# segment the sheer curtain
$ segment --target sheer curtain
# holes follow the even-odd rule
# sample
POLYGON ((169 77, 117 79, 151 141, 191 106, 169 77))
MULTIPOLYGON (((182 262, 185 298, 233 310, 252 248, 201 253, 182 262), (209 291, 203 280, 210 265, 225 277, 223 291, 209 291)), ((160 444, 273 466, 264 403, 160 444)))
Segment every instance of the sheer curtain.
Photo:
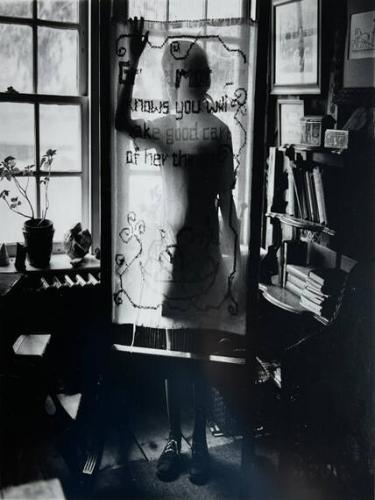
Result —
MULTIPOLYGON (((251 174, 252 110, 256 25, 245 18, 243 1, 192 0, 134 1, 129 2, 129 16, 145 17, 145 31, 149 31, 149 40, 141 57, 134 84, 131 105, 132 119, 139 119, 143 139, 136 139, 112 127, 112 250, 113 319, 115 323, 166 329, 218 330, 241 334, 245 333, 244 280, 249 229, 249 198, 251 174), (210 73, 210 85, 201 103, 184 100, 169 90, 177 87, 176 74, 184 79, 183 71, 177 63, 192 56, 196 44, 200 47, 199 54, 206 54, 210 73), (165 58, 166 52, 174 67, 168 88, 165 58), (234 195, 228 212, 223 212, 221 198, 227 197, 229 191, 234 195), (154 133, 165 147, 160 148, 151 138, 154 133), (177 226, 171 222, 177 218, 177 226)), ((128 24, 122 19, 113 19, 112 75, 113 115, 128 66, 129 42, 128 24)))

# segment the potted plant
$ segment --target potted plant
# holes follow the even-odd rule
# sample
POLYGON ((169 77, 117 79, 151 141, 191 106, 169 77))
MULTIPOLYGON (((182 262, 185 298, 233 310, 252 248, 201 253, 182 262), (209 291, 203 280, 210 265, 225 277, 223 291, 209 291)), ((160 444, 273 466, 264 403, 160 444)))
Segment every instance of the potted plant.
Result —
POLYGON ((9 189, 3 189, 0 193, 0 199, 2 199, 11 211, 27 219, 24 224, 23 230, 29 263, 35 267, 41 268, 45 267, 49 264, 52 248, 54 229, 52 221, 46 218, 49 206, 48 189, 52 165, 56 150, 49 149, 41 158, 40 167, 46 168, 46 174, 41 178, 39 182, 44 185, 44 206, 41 212, 41 217, 35 217, 36 211, 34 208, 28 193, 29 180, 33 173, 34 165, 28 165, 21 169, 16 166, 16 159, 11 156, 6 157, 0 164, 0 181, 4 181, 13 182, 18 192, 18 195, 11 195, 9 189), (27 176, 27 182, 23 186, 19 179, 22 176, 27 176))

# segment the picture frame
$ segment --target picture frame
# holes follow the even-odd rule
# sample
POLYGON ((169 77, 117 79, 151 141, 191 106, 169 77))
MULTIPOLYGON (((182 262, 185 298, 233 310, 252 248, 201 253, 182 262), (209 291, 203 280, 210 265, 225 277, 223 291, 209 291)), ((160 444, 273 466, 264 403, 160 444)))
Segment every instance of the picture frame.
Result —
POLYGON ((348 0, 346 45, 345 50, 343 85, 344 88, 370 89, 375 87, 375 7, 372 0, 348 0))
POLYGON ((321 94, 321 0, 272 0, 272 94, 321 94))
POLYGON ((278 99, 277 106, 278 139, 279 146, 282 146, 286 144, 299 144, 301 141, 301 119, 304 115, 304 101, 300 99, 278 99))

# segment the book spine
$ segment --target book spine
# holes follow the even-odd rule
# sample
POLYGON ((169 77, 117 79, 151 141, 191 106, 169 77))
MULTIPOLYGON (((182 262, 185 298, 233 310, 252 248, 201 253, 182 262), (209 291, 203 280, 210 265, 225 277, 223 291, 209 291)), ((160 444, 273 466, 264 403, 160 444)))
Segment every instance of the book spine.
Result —
POLYGON ((305 288, 306 280, 301 279, 301 278, 296 276, 292 274, 287 274, 286 281, 288 281, 294 284, 300 288, 301 290, 301 291, 305 288))
POLYGON ((309 300, 310 300, 318 305, 320 305, 329 299, 327 298, 329 297, 322 296, 324 295, 317 294, 305 288, 302 293, 302 296, 309 300))
POLYGON ((270 147, 269 152, 268 164, 267 187, 267 211, 270 212, 272 211, 273 200, 274 196, 275 184, 275 171, 276 151, 276 147, 270 147))
POLYGON ((302 295, 300 302, 301 305, 312 312, 319 315, 320 313, 321 315, 322 307, 310 301, 304 297, 302 295))
POLYGON ((319 215, 317 199, 315 183, 314 182, 313 172, 309 172, 310 181, 312 198, 313 212, 313 218, 314 222, 319 222, 319 215))
POLYGON ((301 195, 300 187, 299 185, 298 172, 296 167, 292 167, 291 170, 291 175, 295 196, 297 207, 297 214, 299 217, 303 217, 303 209, 301 195))
POLYGON ((308 199, 307 190, 305 182, 304 173, 302 169, 298 169, 296 173, 297 173, 298 183, 298 187, 300 194, 302 213, 301 215, 303 219, 308 220, 309 218, 308 199))
POLYGON ((324 193, 323 182, 321 172, 318 167, 314 167, 313 171, 313 175, 314 181, 317 200, 319 219, 320 224, 328 224, 326 208, 324 193))
POLYGON ((310 291, 311 293, 320 294, 321 296, 328 297, 328 294, 326 294, 325 289, 324 287, 320 286, 317 284, 308 279, 307 278, 306 285, 306 290, 310 291))
POLYGON ((303 280, 306 280, 308 276, 311 269, 311 268, 306 267, 305 269, 303 266, 297 267, 292 264, 287 264, 286 269, 287 273, 290 273, 303 280))
POLYGON ((281 276, 281 286, 284 287, 286 282, 286 272, 288 257, 288 245, 287 241, 284 241, 282 247, 282 252, 281 250, 282 256, 281 276))
POLYGON ((285 285, 285 288, 291 292, 295 295, 299 297, 301 296, 301 289, 298 287, 293 283, 289 281, 287 281, 285 285))
POLYGON ((325 283, 325 279, 318 275, 313 272, 315 271, 310 271, 309 275, 308 276, 308 280, 311 280, 313 284, 320 286, 321 288, 323 287, 325 283))
POLYGON ((306 170, 304 173, 305 175, 305 182, 307 194, 307 200, 309 220, 315 221, 314 220, 314 212, 313 207, 312 192, 312 188, 310 176, 310 172, 306 170))

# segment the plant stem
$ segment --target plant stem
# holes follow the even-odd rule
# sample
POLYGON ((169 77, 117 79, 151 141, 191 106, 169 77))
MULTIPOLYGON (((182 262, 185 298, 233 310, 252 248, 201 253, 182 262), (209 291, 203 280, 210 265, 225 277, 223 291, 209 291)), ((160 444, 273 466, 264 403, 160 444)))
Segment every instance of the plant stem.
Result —
POLYGON ((48 167, 49 165, 48 172, 47 177, 46 177, 48 180, 45 185, 45 206, 44 213, 42 213, 42 217, 41 222, 43 222, 45 220, 49 206, 48 192, 49 182, 51 170, 52 162, 52 158, 48 160, 48 167))
POLYGON ((34 218, 34 210, 30 200, 27 194, 27 192, 21 185, 18 180, 14 175, 13 177, 14 181, 18 189, 21 194, 26 200, 31 210, 31 218, 34 218))
POLYGON ((9 203, 6 198, 3 198, 3 199, 7 205, 9 209, 15 213, 16 213, 26 218, 30 219, 30 216, 23 213, 19 211, 12 208, 11 207, 9 203))

